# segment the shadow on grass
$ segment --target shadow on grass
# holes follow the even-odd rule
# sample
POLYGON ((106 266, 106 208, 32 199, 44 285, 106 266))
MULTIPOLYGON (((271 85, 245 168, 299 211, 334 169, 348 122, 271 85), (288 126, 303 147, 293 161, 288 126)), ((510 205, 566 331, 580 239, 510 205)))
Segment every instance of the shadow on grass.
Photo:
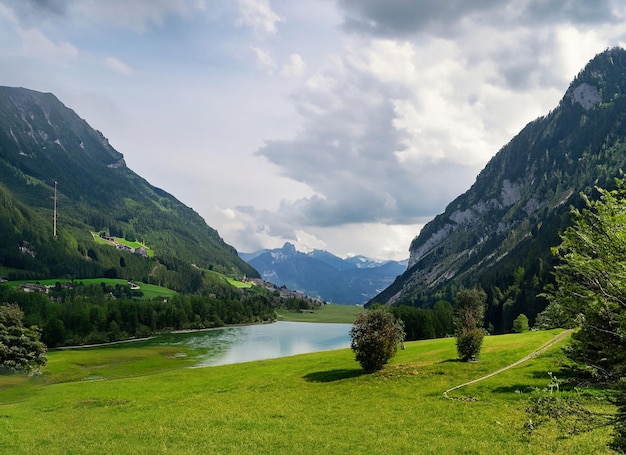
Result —
POLYGON ((319 382, 323 383, 358 377, 367 373, 361 369, 336 369, 338 370, 333 370, 316 372, 308 374, 303 377, 306 381, 311 382, 319 382))
POLYGON ((455 359, 448 359, 437 362, 438 363, 442 364, 445 363, 461 363, 461 360, 457 358, 453 358, 455 359))

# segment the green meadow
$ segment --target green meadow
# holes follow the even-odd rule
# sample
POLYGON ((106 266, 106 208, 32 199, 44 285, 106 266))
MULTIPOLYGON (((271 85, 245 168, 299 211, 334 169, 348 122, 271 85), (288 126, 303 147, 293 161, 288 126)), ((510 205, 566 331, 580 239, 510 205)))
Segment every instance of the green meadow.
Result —
MULTIPOLYGON (((527 362, 481 382, 452 392, 450 401, 442 396, 445 390, 504 367, 529 354, 556 336, 558 330, 486 337, 479 362, 465 363, 457 362, 454 338, 408 342, 388 366, 376 374, 364 374, 348 349, 255 362, 204 368, 189 368, 194 362, 192 353, 182 353, 178 347, 137 347, 132 343, 88 349, 52 351, 42 376, 32 379, 21 376, 0 376, 0 452, 15 454, 152 454, 159 453, 192 454, 222 453, 245 454, 341 454, 354 453, 393 454, 589 454, 612 453, 605 447, 612 434, 609 426, 576 435, 567 434, 555 424, 548 423, 529 433, 525 425, 529 418, 525 410, 536 389, 545 389, 550 381, 549 372, 559 375, 563 341, 527 362)), ((600 401, 595 407, 608 413, 615 410, 600 401)))
POLYGON ((308 310, 303 312, 299 312, 282 309, 277 310, 278 320, 282 321, 303 322, 342 323, 347 323, 352 324, 355 320, 357 315, 365 310, 363 306, 327 304, 313 310, 308 310))
MULTIPOLYGON (((154 251, 150 248, 145 245, 141 242, 135 241, 129 241, 124 238, 120 237, 114 237, 117 242, 122 245, 125 245, 134 249, 137 249, 143 247, 146 249, 146 254, 150 257, 154 257, 154 251)), ((92 232, 91 233, 95 243, 103 245, 112 245, 111 243, 105 240, 100 237, 100 233, 92 232)))

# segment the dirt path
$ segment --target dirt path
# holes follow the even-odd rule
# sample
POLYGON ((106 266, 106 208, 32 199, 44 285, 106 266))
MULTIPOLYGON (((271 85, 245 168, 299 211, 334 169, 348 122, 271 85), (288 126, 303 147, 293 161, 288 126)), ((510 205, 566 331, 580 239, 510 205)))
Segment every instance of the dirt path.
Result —
POLYGON ((446 399, 453 400, 460 400, 457 398, 452 398, 447 395, 451 392, 472 384, 482 381, 514 367, 531 359, 546 351, 550 347, 564 338, 569 335, 572 331, 571 329, 561 332, 552 339, 535 351, 513 363, 498 370, 481 377, 456 386, 449 389, 444 392, 443 395, 446 399))

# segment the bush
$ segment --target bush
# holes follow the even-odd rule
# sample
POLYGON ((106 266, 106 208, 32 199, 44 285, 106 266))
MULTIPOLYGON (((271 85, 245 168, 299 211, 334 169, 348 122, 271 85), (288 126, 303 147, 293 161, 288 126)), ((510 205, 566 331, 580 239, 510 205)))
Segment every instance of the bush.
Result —
POLYGON ((46 353, 46 347, 40 340, 40 333, 38 328, 34 326, 29 328, 24 326, 23 321, 24 312, 15 304, 2 304, 0 307, 0 372, 21 372, 28 373, 33 371, 46 364, 47 360, 46 353))
POLYGON ((461 361, 469 361, 477 358, 481 348, 484 335, 484 331, 482 328, 485 310, 486 294, 482 289, 466 289, 458 292, 455 297, 454 321, 455 325, 457 340, 457 352, 461 361))
POLYGON ((466 361, 476 360, 480 352, 484 336, 484 330, 477 328, 466 330, 457 334, 457 352, 461 361, 466 361))
POLYGON ((514 320, 513 325, 513 331, 516 333, 520 333, 525 332, 529 330, 528 317, 523 314, 521 314, 514 320))
POLYGON ((375 309, 366 313, 362 313, 358 315, 350 332, 351 344, 351 348, 356 354, 356 359, 361 365, 364 370, 369 373, 382 369, 396 353, 398 344, 404 340, 405 334, 402 322, 398 320, 389 312, 383 309, 375 309))

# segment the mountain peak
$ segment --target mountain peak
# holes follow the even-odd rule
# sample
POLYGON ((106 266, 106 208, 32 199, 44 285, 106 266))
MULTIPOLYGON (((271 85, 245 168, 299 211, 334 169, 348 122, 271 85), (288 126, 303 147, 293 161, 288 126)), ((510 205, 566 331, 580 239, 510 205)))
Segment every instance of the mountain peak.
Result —
POLYGON ((297 251, 295 245, 289 242, 286 242, 280 250, 282 254, 288 255, 292 255, 296 254, 297 251))

